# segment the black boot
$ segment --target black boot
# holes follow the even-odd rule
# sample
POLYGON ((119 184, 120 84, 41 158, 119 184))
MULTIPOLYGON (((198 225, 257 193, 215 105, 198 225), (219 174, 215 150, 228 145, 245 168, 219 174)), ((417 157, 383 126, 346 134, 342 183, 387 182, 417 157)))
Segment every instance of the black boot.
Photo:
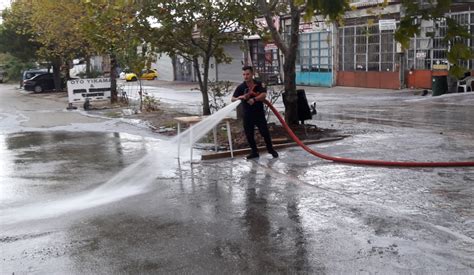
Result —
POLYGON ((268 154, 269 152, 273 157, 274 158, 278 158, 279 155, 278 154, 274 149, 270 149, 272 150, 268 150, 268 154))
POLYGON ((245 159, 248 159, 259 158, 259 154, 257 152, 253 152, 245 157, 247 158, 245 159))

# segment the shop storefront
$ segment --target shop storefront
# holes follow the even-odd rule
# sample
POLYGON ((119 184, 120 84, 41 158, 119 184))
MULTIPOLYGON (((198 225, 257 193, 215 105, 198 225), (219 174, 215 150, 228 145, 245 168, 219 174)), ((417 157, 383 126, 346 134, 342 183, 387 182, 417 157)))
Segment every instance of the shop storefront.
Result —
MULTIPOLYGON (((448 44, 444 39, 447 30, 446 21, 433 22, 429 21, 422 21, 420 35, 414 37, 410 42, 410 47, 407 52, 406 57, 405 78, 407 88, 421 88, 432 89, 432 76, 448 75, 449 65, 447 59, 448 44)), ((461 25, 467 28, 474 34, 474 11, 465 11, 448 14, 448 16, 456 20, 461 25)), ((462 66, 472 71, 474 70, 474 60, 460 62, 462 66)), ((464 39, 464 43, 470 46, 474 52, 474 39, 464 39)))
POLYGON ((249 50, 246 65, 250 65, 253 66, 257 77, 264 81, 268 85, 272 85, 281 84, 282 80, 280 73, 280 66, 281 62, 279 58, 279 51, 276 45, 272 43, 266 43, 260 39, 253 39, 251 40, 247 40, 249 50))
POLYGON ((337 85, 342 86, 360 87, 390 89, 399 89, 401 85, 399 69, 399 56, 397 53, 397 45, 394 36, 394 32, 395 26, 389 27, 380 24, 364 25, 352 25, 339 28, 338 33, 338 60, 337 85))
POLYGON ((332 66, 333 62, 332 53, 332 37, 330 31, 323 31, 319 32, 304 32, 300 34, 299 48, 296 69, 296 84, 301 85, 318 86, 331 87, 333 83, 333 79, 332 66))

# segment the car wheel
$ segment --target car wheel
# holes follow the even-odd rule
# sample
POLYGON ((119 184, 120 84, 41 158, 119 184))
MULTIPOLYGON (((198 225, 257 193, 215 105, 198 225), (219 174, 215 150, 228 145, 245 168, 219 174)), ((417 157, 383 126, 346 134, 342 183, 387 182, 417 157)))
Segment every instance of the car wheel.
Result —
POLYGON ((157 76, 154 76, 152 80, 156 80, 157 78, 157 76))
POLYGON ((43 88, 39 85, 38 85, 34 87, 34 92, 37 93, 41 93, 43 90, 43 88))
POLYGON ((132 77, 131 81, 137 81, 137 78, 136 77, 132 77))

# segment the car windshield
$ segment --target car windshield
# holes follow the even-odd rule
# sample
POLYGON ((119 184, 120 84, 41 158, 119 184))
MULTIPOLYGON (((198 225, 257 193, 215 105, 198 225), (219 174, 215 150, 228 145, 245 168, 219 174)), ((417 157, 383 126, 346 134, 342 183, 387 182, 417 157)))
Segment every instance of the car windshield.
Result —
POLYGON ((30 79, 35 76, 38 75, 48 73, 45 71, 31 71, 29 72, 25 72, 24 77, 26 79, 30 79))
POLYGON ((38 80, 39 79, 46 79, 54 77, 53 76, 53 75, 48 73, 44 73, 42 74, 38 74, 34 76, 34 79, 38 80))

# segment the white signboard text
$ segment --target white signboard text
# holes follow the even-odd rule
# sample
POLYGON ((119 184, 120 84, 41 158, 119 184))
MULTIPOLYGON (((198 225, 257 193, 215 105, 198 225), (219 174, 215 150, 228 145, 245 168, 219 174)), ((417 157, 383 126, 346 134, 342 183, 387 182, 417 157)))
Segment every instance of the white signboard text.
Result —
POLYGON ((110 99, 111 95, 111 87, 110 78, 95 78, 93 79, 75 79, 67 81, 67 86, 69 103, 78 102, 83 102, 88 97, 89 101, 110 99))

